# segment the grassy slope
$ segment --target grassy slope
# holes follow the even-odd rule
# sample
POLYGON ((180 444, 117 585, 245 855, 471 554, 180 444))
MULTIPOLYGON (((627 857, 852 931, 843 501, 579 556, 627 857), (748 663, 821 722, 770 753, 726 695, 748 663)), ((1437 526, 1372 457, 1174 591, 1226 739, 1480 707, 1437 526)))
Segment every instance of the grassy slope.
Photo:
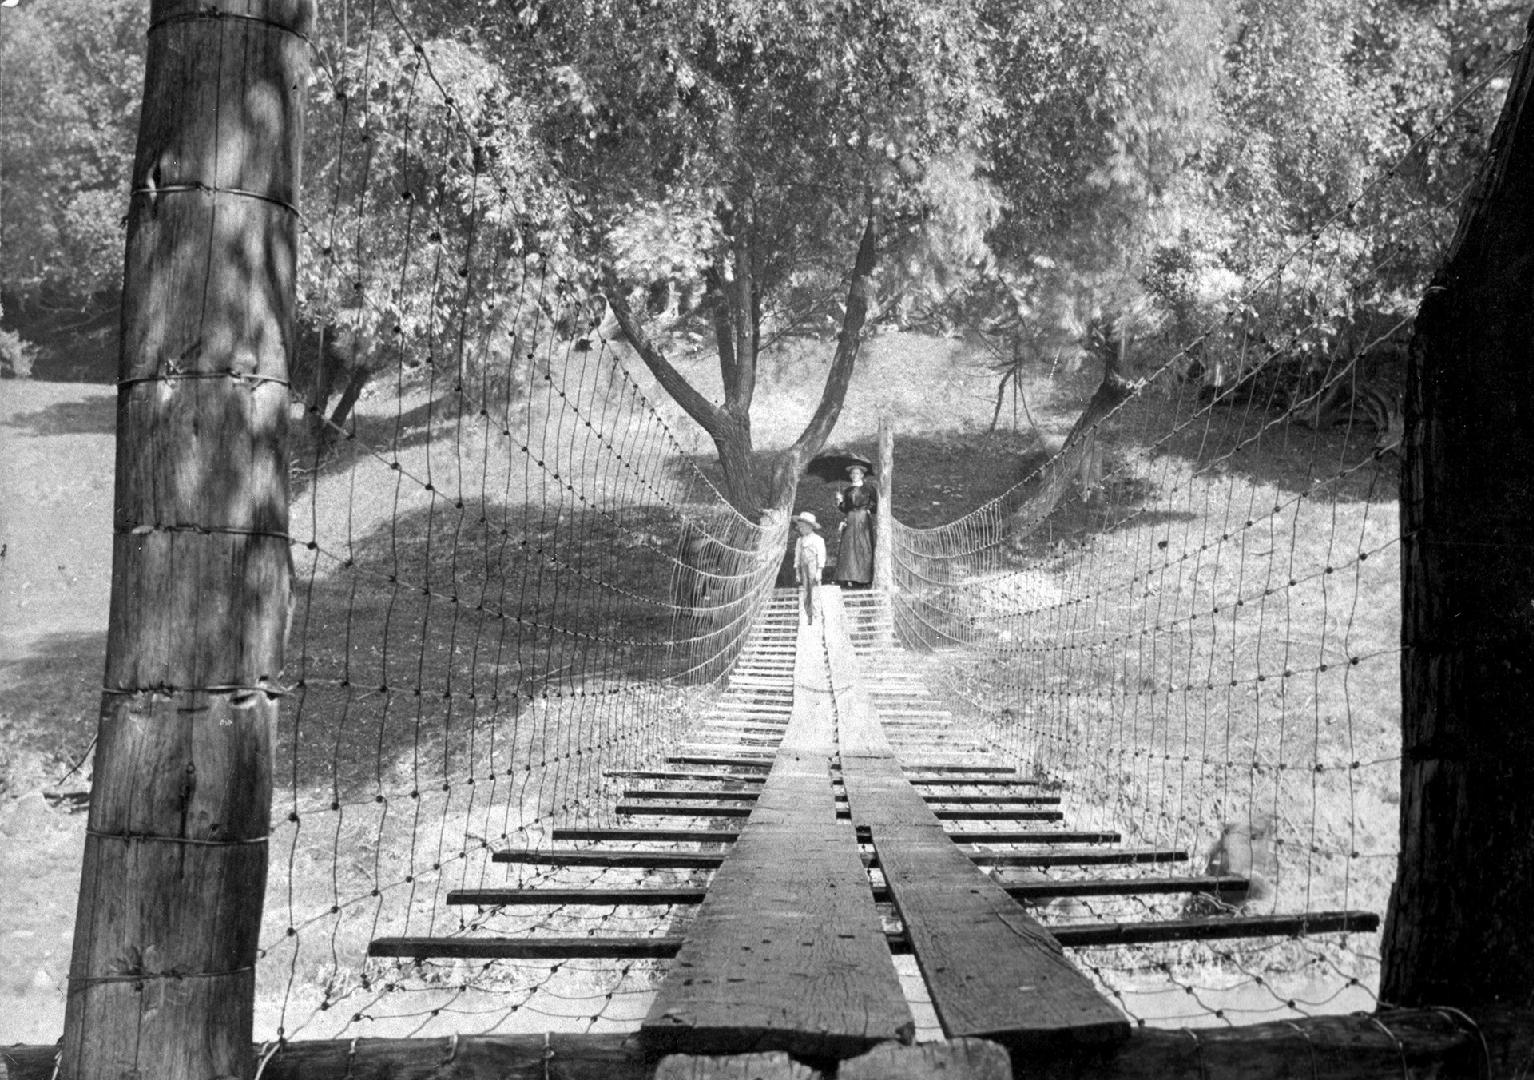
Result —
MULTIPOLYGON (((299 889, 288 893, 288 868, 275 866, 267 941, 280 940, 286 926, 318 917, 302 951, 265 966, 263 1019, 270 1027, 288 995, 293 996, 287 1025, 310 1012, 328 983, 332 992, 357 992, 354 952, 374 932, 379 904, 365 901, 372 882, 391 882, 396 897, 409 894, 404 910, 432 920, 440 898, 436 886, 420 889, 403 882, 423 845, 463 846, 466 835, 494 836, 547 817, 569 794, 520 778, 509 804, 505 792, 466 798, 461 790, 413 799, 406 818, 421 823, 386 835, 376 810, 359 803, 346 813, 313 819, 297 829, 285 824, 275 839, 299 889), (362 896, 330 922, 323 916, 336 903, 362 896)), ((895 511, 907 524, 930 525, 950 520, 1007 488, 1039 462, 1039 432, 1022 418, 1021 430, 987 434, 993 404, 994 379, 982 370, 985 349, 954 342, 888 334, 870 341, 850 394, 836 441, 869 451, 880 414, 895 420, 898 436, 895 511)), ((87 726, 73 723, 95 710, 95 680, 100 677, 100 621, 83 613, 89 605, 69 609, 96 628, 58 623, 57 614, 32 617, 27 630, 36 636, 62 626, 79 639, 67 657, 57 649, 26 667, 9 663, 3 715, 10 747, 30 747, 43 758, 38 766, 12 782, 34 791, 62 772, 63 764, 82 748, 87 726)), ((393 474, 352 457, 333 462, 305 483, 295 504, 295 522, 307 515, 335 517, 324 526, 358 538, 357 551, 381 566, 382 552, 393 545, 387 560, 423 573, 452 546, 429 557, 423 547, 423 528, 442 516, 420 500, 399 502, 393 474)), ((1138 550, 1165 537, 1166 524, 1272 498, 1275 492, 1303 490, 1316 459, 1317 444, 1234 455, 1218 471, 1186 483, 1176 515, 1146 516, 1120 531, 1120 551, 1138 550)), ((342 789, 357 785, 360 768, 374 769, 373 782, 394 793, 418 783, 420 752, 414 715, 400 715, 400 736, 380 759, 378 737, 383 727, 367 728, 366 747, 348 741, 364 729, 355 720, 335 724, 336 709, 321 708, 317 699, 301 736, 326 745, 319 758, 323 768, 290 777, 295 804, 321 799, 340 779, 342 789)), ((51 942, 68 923, 80 820, 34 800, 24 805, 8 797, 0 830, 11 832, 9 855, 35 866, 40 859, 61 873, 30 879, 17 930, 40 935, 45 927, 51 942)), ((1117 486, 1093 506, 1071 496, 1049 524, 1034 557, 1049 556, 1044 566, 1059 589, 1089 572, 1084 564, 1071 562, 1080 540, 1100 532, 1116 513, 1108 506, 1154 501, 1154 485, 1175 486, 1201 447, 1176 446, 1164 457, 1135 461, 1130 453, 1117 486)), ((315 578, 315 597, 298 614, 310 612, 331 631, 311 635, 306 659, 320 668, 345 666, 346 654, 336 643, 336 620, 349 621, 357 644, 345 648, 371 650, 389 637, 374 632, 385 613, 394 620, 393 635, 451 634, 451 623, 422 623, 421 602, 373 592, 359 610, 333 569, 315 578)), ((1306 827, 1334 846, 1339 831, 1362 830, 1348 840, 1377 856, 1370 867, 1384 866, 1393 845, 1393 767, 1376 768, 1346 796, 1353 803, 1317 800, 1300 785, 1292 790, 1306 827)), ((1359 708, 1334 717, 1304 697, 1303 716, 1310 722, 1304 737, 1330 755, 1389 758, 1394 734, 1394 682, 1384 667, 1347 695, 1359 708)), ((814 405, 830 350, 828 344, 797 343, 786 356, 768 363, 756 415, 757 444, 770 449, 790 441, 814 405)), ((1128 787, 1113 785, 1111 773, 1095 774, 1075 763, 1081 777, 1099 776, 1116 794, 1115 808, 1103 814, 1200 849, 1223 810, 1173 811, 1164 819, 1142 812, 1172 789, 1143 769, 1129 770, 1128 787)), ((1331 537, 1382 536, 1395 526, 1388 502, 1369 507, 1356 486, 1322 517, 1285 525, 1302 563, 1322 558, 1331 537)), ((41 979, 26 970, 33 954, 19 955, 10 987, 27 1008, 9 1011, 0 1039, 47 1037, 43 1029, 56 1030, 63 955, 55 943, 41 979), (33 1027, 15 1026, 33 1004, 33 1027)), ((1050 440, 1058 441, 1090 388, 1090 375, 1051 384, 1039 373, 1024 384, 1029 413, 1050 440)), ((1387 557, 1370 566, 1369 602, 1350 612, 1346 626, 1352 637, 1392 642, 1395 566, 1387 557)), ((401 461, 417 472, 452 478, 472 494, 486 485, 484 475, 465 475, 462 459, 419 437, 396 439, 401 461)), ((48 408, 59 434, 93 433, 98 442, 111 430, 98 402, 79 411, 64 401, 48 408)), ((58 536, 104 535, 104 525, 61 498, 47 506, 44 530, 58 536)), ((1302 632, 1275 639, 1315 653, 1317 631, 1335 623, 1341 610, 1336 600, 1295 602, 1295 613, 1320 613, 1302 632)), ((502 747, 515 761, 543 755, 533 745, 562 730, 558 716, 517 728, 522 734, 502 747)), ((376 431, 394 430, 403 410, 382 393, 362 406, 376 431)), ((830 488, 811 482, 801 490, 800 505, 834 520, 830 488)), ((462 550, 484 550, 484 525, 452 526, 462 550)), ((68 564, 87 568, 92 588, 104 594, 108 563, 103 556, 68 564)), ((461 858, 441 880, 474 881, 482 867, 461 858)), ((1111 616, 1127 626, 1140 625, 1147 617, 1142 605, 1125 604, 1111 616)), ((1389 876, 1371 871, 1361 890, 1373 907, 1389 876)), ((424 654, 448 673, 456 664, 454 643, 424 654)), ((63 442, 37 444, 52 462, 81 453, 63 442)), ((499 571, 493 567, 452 570, 487 586, 499 571)), ((1237 758, 1260 752, 1256 730, 1235 736, 1250 741, 1237 758)), ((1129 738, 1163 739, 1155 751, 1166 757, 1165 735, 1153 736, 1143 726, 1129 738)), ((1078 797, 1090 801, 1104 792, 1078 783, 1078 797)), ((1323 453, 1343 453, 1331 435, 1319 444, 1323 453)), ((515 1022, 536 1025, 547 1018, 531 1011, 515 1022)), ((60 473, 102 476, 99 465, 60 473)), ((704 379, 708 365, 697 359, 690 370, 704 379)), ((592 538, 597 547, 612 554, 608 538, 592 538)), ((479 461, 487 460, 484 445, 474 444, 479 461)), ((669 414, 679 433, 689 425, 669 414)), ((447 761, 445 740, 434 745, 447 761)), ((1195 575, 1185 587, 1203 588, 1195 575)))

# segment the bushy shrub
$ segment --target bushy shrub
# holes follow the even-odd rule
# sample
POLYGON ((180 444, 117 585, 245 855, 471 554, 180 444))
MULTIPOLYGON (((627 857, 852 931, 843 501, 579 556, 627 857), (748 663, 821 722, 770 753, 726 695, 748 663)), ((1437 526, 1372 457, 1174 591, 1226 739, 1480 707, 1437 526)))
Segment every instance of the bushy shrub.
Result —
POLYGON ((0 328, 0 377, 30 378, 39 351, 37 346, 25 341, 16 331, 0 328))

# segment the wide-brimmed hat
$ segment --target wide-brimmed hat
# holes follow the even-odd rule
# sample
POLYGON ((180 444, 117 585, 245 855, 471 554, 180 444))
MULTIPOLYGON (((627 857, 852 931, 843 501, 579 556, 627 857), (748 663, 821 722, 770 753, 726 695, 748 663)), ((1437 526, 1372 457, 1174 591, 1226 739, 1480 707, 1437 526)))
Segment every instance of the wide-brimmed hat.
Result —
POLYGON ((802 511, 794 516, 791 520, 795 522, 803 522, 818 530, 820 527, 817 519, 812 512, 802 511))

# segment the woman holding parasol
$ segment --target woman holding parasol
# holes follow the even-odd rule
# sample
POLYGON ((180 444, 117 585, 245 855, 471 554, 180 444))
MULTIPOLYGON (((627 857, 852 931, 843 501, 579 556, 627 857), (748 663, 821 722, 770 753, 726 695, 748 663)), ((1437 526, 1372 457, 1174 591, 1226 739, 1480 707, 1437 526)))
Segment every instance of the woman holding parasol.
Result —
POLYGON ((838 469, 848 482, 837 494, 837 508, 844 515, 840 527, 840 540, 833 579, 844 587, 868 587, 873 577, 874 517, 878 509, 878 490, 867 478, 872 466, 868 460, 857 455, 843 453, 823 455, 810 462, 809 472, 825 479, 836 477, 838 469))

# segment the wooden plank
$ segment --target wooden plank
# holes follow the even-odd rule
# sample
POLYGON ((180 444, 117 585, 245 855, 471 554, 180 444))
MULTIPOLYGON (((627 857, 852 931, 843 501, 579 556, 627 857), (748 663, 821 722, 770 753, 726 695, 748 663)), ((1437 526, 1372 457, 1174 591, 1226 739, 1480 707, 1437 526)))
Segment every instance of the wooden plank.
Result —
POLYGON ((780 734, 787 726, 786 718, 781 721, 758 717, 747 717, 742 714, 742 718, 716 716, 707 720, 700 726, 700 730, 714 731, 718 730, 764 732, 780 734))
POLYGON ((981 763, 964 763, 919 759, 915 761, 901 763, 904 772, 915 782, 921 782, 909 775, 913 773, 970 774, 978 776, 994 776, 1016 774, 1016 769, 1010 766, 988 765, 981 763))
POLYGON ((988 788, 1033 787, 1040 785, 1041 781, 1029 778, 1003 779, 985 779, 950 776, 918 777, 912 776, 907 768, 905 777, 916 787, 965 787, 988 788))
MULTIPOLYGON (((664 934, 647 936, 618 935, 604 936, 533 936, 390 937, 375 939, 369 946, 369 955, 421 961, 435 959, 514 960, 609 959, 674 959, 683 947, 684 937, 664 934)), ((744 1042, 748 1034, 733 1019, 727 1006, 721 1006, 723 1029, 686 1033, 675 1027, 665 1029, 660 1037, 691 1045, 716 1046, 744 1042)), ((767 1036, 770 1041, 794 1041, 824 1048, 808 1056, 841 1056, 858 1051, 848 1047, 845 1035, 830 1043, 807 1017, 798 1028, 767 1036)), ((880 930, 878 934, 886 956, 911 953, 909 939, 902 930, 880 930)), ((725 993, 733 992, 750 980, 740 975, 725 993)), ((865 1048, 880 1040, 860 1036, 858 1048, 865 1048)), ((723 1048, 683 1051, 701 1053, 731 1053, 723 1048)), ((851 976, 833 968, 841 983, 851 976)), ((799 1005, 798 1011, 808 1016, 809 1010, 799 1005)), ((796 1009, 792 1003, 783 1002, 786 1009, 796 1009)))
MULTIPOLYGON (((668 828, 653 826, 626 827, 556 827, 549 831, 553 842, 663 842, 732 843, 740 836, 740 830, 729 829, 668 828)), ((1037 844, 1116 843, 1119 834, 1048 830, 1005 830, 1001 831, 956 831, 943 833, 953 842, 960 844, 1037 844)), ((739 814, 701 814, 692 809, 679 809, 675 816, 739 816, 739 814)), ((837 820, 849 820, 851 811, 832 805, 837 820)))
POLYGON ((1059 1042, 1096 1043, 1119 1041, 1129 1036, 1130 1023, 1066 957, 1063 949, 1025 910, 957 847, 894 761, 867 694, 859 682, 838 595, 825 603, 825 630, 832 687, 837 696, 843 780, 855 825, 866 826, 945 1033, 951 1038, 990 1037, 1013 1047, 1059 1042))
MULTIPOLYGON (((636 850, 616 851, 587 848, 502 849, 492 854, 492 861, 529 865, 597 867, 615 869, 717 868, 723 861, 723 853, 713 852, 636 850)), ((1002 852, 978 850, 964 852, 978 866, 1044 868, 1068 866, 1125 865, 1186 861, 1187 851, 1147 848, 1121 850, 1107 849, 1047 850, 1002 852)), ((863 863, 868 867, 879 866, 876 855, 863 854, 863 863)))
POLYGON ((708 754, 681 754, 665 757, 665 763, 683 765, 706 765, 730 768, 770 768, 773 760, 772 756, 760 755, 737 755, 723 756, 708 754))
MULTIPOLYGON (((930 808, 939 820, 961 820, 965 821, 986 820, 1029 821, 1062 821, 1064 816, 1061 811, 1054 810, 958 807, 943 807, 939 806, 930 808)), ((1114 833, 1115 839, 1120 834, 1114 833)))
POLYGON ((660 1059, 653 1080, 821 1080, 823 1073, 795 1060, 785 1052, 770 1052, 733 1055, 670 1055, 660 1059))
POLYGON ((1245 877, 1227 876, 1152 876, 1133 878, 1079 878, 1026 882, 1001 882, 1004 889, 1016 899, 1035 901, 1067 897, 1112 896, 1231 892, 1247 889, 1250 883, 1245 877))
POLYGON ((1011 1080, 1013 1076, 1012 1061, 1004 1047, 981 1039, 962 1038, 945 1042, 908 1046, 882 1045, 857 1058, 844 1062, 837 1071, 837 1080, 1011 1080))
POLYGON ((1380 919, 1376 913, 1361 911, 1329 911, 1282 915, 1237 916, 1139 922, 1074 924, 1052 927, 1051 932, 1063 946, 1082 947, 1276 936, 1298 936, 1312 934, 1346 932, 1371 933, 1379 929, 1380 919))
POLYGON ((627 816, 676 816, 699 817, 747 817, 752 811, 752 806, 742 802, 726 803, 713 802, 707 803, 670 803, 641 801, 635 802, 620 802, 615 809, 616 814, 627 816))
POLYGON ((572 888, 552 887, 530 888, 486 888, 449 890, 446 901, 447 905, 493 907, 506 906, 662 906, 695 904, 701 902, 706 890, 701 887, 572 888))
POLYGON ((629 789, 624 792, 624 799, 688 800, 709 801, 714 800, 755 801, 759 795, 758 790, 738 791, 695 789, 658 788, 654 789, 629 789))
POLYGON ((734 843, 740 835, 737 830, 722 830, 695 828, 666 828, 649 826, 628 828, 616 827, 557 827, 551 830, 551 839, 555 842, 647 842, 734 843))
POLYGON ((1012 1047, 1065 1037, 1077 1042, 1113 1041, 1128 1036, 1129 1024, 1065 955, 1062 947, 1005 890, 981 873, 940 831, 929 826, 897 824, 874 829, 874 846, 945 1032, 951 1037, 971 1036, 995 1038, 1012 1047))
POLYGON ((718 852, 633 850, 627 851, 614 851, 591 848, 565 848, 560 849, 500 850, 491 854, 492 861, 528 865, 582 867, 613 869, 714 869, 723 863, 724 855, 718 852))
POLYGON ((679 770, 651 769, 613 769, 603 771, 603 776, 615 779, 640 779, 740 783, 759 784, 765 781, 765 773, 747 774, 736 774, 679 770))
POLYGON ((1153 848, 1105 848, 1023 852, 972 850, 966 852, 967 856, 978 865, 994 867, 1039 867, 1154 864, 1186 861, 1189 857, 1186 850, 1153 848))
POLYGON ((461 937, 388 937, 375 939, 368 945, 367 956, 418 960, 433 959, 665 959, 675 956, 682 940, 674 936, 634 937, 605 937, 596 936, 562 937, 488 938, 465 936, 461 937))
POLYGON ((969 844, 1112 844, 1120 842, 1121 834, 1114 832, 1051 830, 955 830, 946 834, 953 842, 969 844))
MULTIPOLYGON (((489 888, 450 890, 446 902, 450 905, 503 906, 549 906, 572 905, 597 906, 653 906, 700 904, 707 890, 696 887, 581 887, 489 888)), ((1238 890, 1249 885, 1245 878, 1230 876, 1168 877, 1125 879, 1083 878, 1033 882, 1002 882, 1003 889, 1014 898, 1037 902, 1064 897, 1176 894, 1238 890)), ((887 886, 874 885, 872 891, 875 902, 887 902, 892 898, 887 886)))
POLYGON ((789 730, 748 824, 715 876, 641 1028, 641 1040, 651 1052, 731 1053, 779 1050, 805 1056, 841 1058, 857 1054, 879 1041, 912 1037, 915 1025, 894 969, 853 831, 837 821, 829 773, 834 744, 832 707, 817 628, 801 628, 794 677, 797 690, 789 730))
POLYGON ((1061 796, 1044 794, 1010 795, 998 794, 972 794, 928 793, 923 796, 929 804, 970 805, 1058 805, 1061 801, 1061 796))

